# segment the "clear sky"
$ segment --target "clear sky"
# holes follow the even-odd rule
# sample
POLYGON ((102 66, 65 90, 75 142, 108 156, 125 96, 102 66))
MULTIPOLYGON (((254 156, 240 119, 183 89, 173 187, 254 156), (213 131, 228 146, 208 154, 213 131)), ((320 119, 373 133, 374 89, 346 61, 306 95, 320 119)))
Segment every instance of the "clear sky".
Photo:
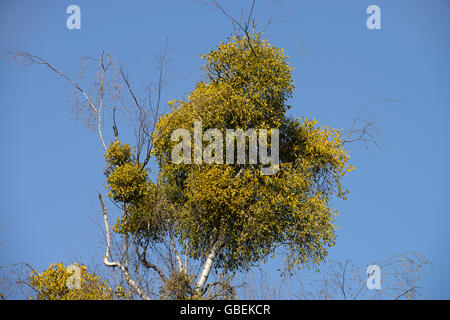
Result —
MULTIPOLYGON (((272 43, 285 49, 294 70, 295 91, 290 113, 295 116, 315 117, 322 125, 348 129, 354 116, 364 105, 381 97, 401 100, 401 103, 381 102, 372 104, 368 110, 379 118, 384 141, 380 149, 372 147, 369 154, 363 146, 351 146, 351 160, 356 169, 344 182, 350 193, 347 201, 337 201, 332 204, 340 211, 336 246, 330 250, 330 257, 340 260, 349 259, 363 266, 409 250, 421 252, 433 262, 435 270, 431 280, 424 283, 426 298, 450 298, 450 249, 448 188, 450 72, 450 3, 444 0, 410 1, 355 0, 337 1, 309 0, 305 1, 284 1, 265 35, 272 43), (381 7, 381 30, 368 30, 366 8, 373 3, 381 7)), ((97 193, 104 190, 103 153, 97 136, 73 119, 71 103, 66 99, 72 91, 69 85, 54 74, 39 66, 21 68, 1 60, 0 69, 0 264, 25 261, 41 270, 57 260, 71 263, 74 258, 87 262, 101 257, 104 248, 99 248, 99 231, 94 221, 100 221, 97 193)), ((82 56, 97 57, 103 48, 118 56, 135 84, 140 86, 157 75, 152 54, 158 53, 167 36, 171 53, 173 77, 163 96, 164 101, 182 97, 192 89, 195 81, 201 77, 201 54, 210 51, 233 31, 228 18, 196 1, 44 1, 0 0, 0 48, 24 50, 43 57, 70 75, 76 75, 78 58, 82 56), (71 3, 81 7, 81 30, 68 30, 66 9, 71 3)), ((250 1, 227 1, 224 6, 235 16, 239 15, 241 5, 250 6, 250 1)), ((263 18, 271 13, 271 7, 263 7, 265 2, 257 1, 256 14, 263 10, 263 18)))

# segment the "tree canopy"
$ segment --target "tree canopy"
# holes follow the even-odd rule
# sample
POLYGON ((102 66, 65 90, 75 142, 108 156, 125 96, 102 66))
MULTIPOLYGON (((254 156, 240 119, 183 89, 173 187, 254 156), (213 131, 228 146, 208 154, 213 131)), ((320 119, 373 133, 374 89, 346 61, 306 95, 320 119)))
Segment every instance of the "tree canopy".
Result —
MULTIPOLYGON (((329 203, 332 197, 345 198, 346 192, 340 181, 353 168, 348 164, 349 156, 342 143, 339 130, 319 126, 315 120, 290 118, 286 113, 289 108, 287 101, 292 96, 294 88, 290 66, 282 49, 274 47, 260 34, 255 34, 250 38, 233 36, 203 57, 207 80, 198 82, 186 99, 170 101, 171 111, 160 118, 153 135, 154 147, 153 151, 160 168, 158 180, 153 182, 149 180, 145 171, 131 154, 129 145, 116 141, 109 146, 106 157, 109 168, 107 180, 110 196, 128 208, 114 229, 119 232, 138 234, 158 242, 170 230, 176 235, 183 250, 190 258, 205 260, 214 250, 214 266, 231 271, 245 269, 268 258, 279 247, 286 248, 290 266, 310 262, 319 263, 327 254, 327 248, 334 244, 335 214, 329 203), (240 129, 259 128, 271 130, 278 129, 280 133, 280 158, 279 171, 273 175, 261 175, 261 164, 176 164, 171 160, 171 151, 176 145, 170 134, 179 127, 193 132, 194 121, 201 121, 204 130, 218 128, 224 135, 227 129, 240 129)), ((203 146, 207 146, 209 141, 203 141, 203 146)))

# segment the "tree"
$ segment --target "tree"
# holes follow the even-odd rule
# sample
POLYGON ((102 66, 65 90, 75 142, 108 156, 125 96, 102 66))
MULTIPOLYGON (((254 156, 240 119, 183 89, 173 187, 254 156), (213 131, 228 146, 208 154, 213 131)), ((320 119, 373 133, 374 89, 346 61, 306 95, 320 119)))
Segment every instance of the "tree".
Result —
MULTIPOLYGON (((327 247, 334 245, 334 212, 329 206, 329 200, 334 196, 345 198, 346 192, 340 182, 346 173, 352 170, 338 130, 318 127, 314 120, 295 120, 286 116, 286 101, 293 93, 291 70, 281 49, 275 48, 258 33, 250 37, 233 37, 202 58, 206 60, 204 68, 209 81, 198 83, 185 101, 170 101, 172 111, 160 118, 152 135, 155 154, 160 168, 157 182, 149 181, 144 166, 131 154, 129 145, 115 141, 109 146, 106 155, 108 165, 107 176, 108 195, 124 209, 122 217, 113 230, 135 240, 145 253, 148 246, 162 243, 168 235, 172 244, 175 240, 189 258, 202 261, 203 266, 195 284, 186 286, 188 296, 203 297, 205 285, 212 268, 221 269, 225 274, 247 269, 267 258, 279 247, 287 248, 289 267, 310 261, 318 263, 327 255, 327 247), (248 158, 244 164, 176 164, 171 160, 171 151, 176 147, 170 136, 174 130, 183 129, 193 132, 194 122, 200 120, 205 129, 215 129, 224 134, 227 129, 244 129, 257 128, 281 130, 280 171, 274 175, 261 175, 261 164, 251 164, 248 158)), ((179 273, 185 273, 185 267, 179 262, 179 273)))

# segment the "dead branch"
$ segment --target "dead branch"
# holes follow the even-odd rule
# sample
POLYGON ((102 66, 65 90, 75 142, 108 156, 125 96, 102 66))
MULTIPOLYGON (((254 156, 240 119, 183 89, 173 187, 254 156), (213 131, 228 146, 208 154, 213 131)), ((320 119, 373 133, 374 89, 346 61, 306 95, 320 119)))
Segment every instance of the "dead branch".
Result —
POLYGON ((368 149, 369 144, 373 144, 377 147, 379 147, 382 141, 382 135, 378 122, 379 122, 377 118, 373 119, 373 115, 367 113, 366 110, 369 106, 373 104, 381 101, 388 102, 401 102, 401 100, 397 100, 389 98, 378 98, 363 106, 358 112, 352 122, 350 129, 346 132, 345 132, 342 140, 342 144, 346 144, 356 142, 362 142, 368 149))
MULTIPOLYGON (((251 37, 250 39, 249 29, 251 18, 251 17, 253 13, 255 2, 255 0, 252 1, 252 3, 250 11, 248 16, 247 21, 243 26, 242 21, 242 13, 241 16, 241 21, 238 21, 232 16, 220 5, 219 1, 215 0, 210 3, 205 2, 207 3, 204 4, 211 5, 223 13, 226 17, 230 19, 233 25, 233 29, 234 27, 236 32, 235 26, 238 26, 239 29, 243 31, 246 37, 247 42, 253 54, 257 57, 257 55, 255 52, 251 43, 251 37)), ((237 37, 240 34, 236 31, 237 37)))

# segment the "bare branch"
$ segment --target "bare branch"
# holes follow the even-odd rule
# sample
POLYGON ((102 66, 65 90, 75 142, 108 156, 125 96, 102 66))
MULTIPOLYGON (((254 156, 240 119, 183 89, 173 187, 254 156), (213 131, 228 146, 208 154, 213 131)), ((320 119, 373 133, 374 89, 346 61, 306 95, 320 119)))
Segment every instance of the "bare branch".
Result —
POLYGON ((142 299, 147 300, 151 299, 140 289, 132 278, 127 268, 119 262, 110 261, 111 249, 111 239, 106 208, 103 201, 101 194, 99 192, 99 200, 101 204, 102 208, 105 225, 106 235, 106 246, 107 244, 106 252, 104 258, 104 264, 109 267, 118 267, 124 276, 125 279, 130 286, 142 299))
POLYGON ((388 102, 401 102, 401 100, 397 100, 388 98, 378 98, 363 106, 358 112, 353 121, 351 127, 348 131, 344 133, 344 136, 342 140, 344 144, 355 142, 361 142, 365 145, 366 149, 370 143, 374 144, 375 146, 379 147, 382 139, 382 134, 379 128, 378 123, 378 119, 369 119, 374 116, 366 113, 366 109, 371 105, 377 102, 383 101, 388 102))
POLYGON ((136 245, 136 252, 138 256, 139 259, 144 266, 144 267, 148 269, 152 269, 156 272, 157 272, 163 282, 166 283, 167 281, 167 279, 161 269, 160 269, 155 265, 147 261, 146 256, 146 250, 142 253, 142 255, 136 245))
MULTIPOLYGON (((244 25, 242 25, 242 21, 240 22, 236 20, 236 19, 226 12, 226 11, 220 4, 217 0, 213 0, 215 1, 212 1, 212 5, 216 7, 219 10, 227 17, 231 20, 234 28, 236 24, 242 31, 243 31, 246 37, 246 39, 253 54, 254 54, 256 58, 257 56, 255 52, 251 43, 251 39, 248 30, 249 25, 251 17, 253 12, 255 1, 256 0, 253 0, 250 12, 248 16, 247 23, 244 25)), ((242 13, 241 15, 241 21, 242 19, 242 13)))
POLYGON ((422 289, 422 287, 413 287, 409 289, 404 291, 404 292, 397 296, 394 300, 397 300, 403 296, 409 293, 409 294, 416 291, 416 289, 422 289))
MULTIPOLYGON (((74 88, 81 93, 86 101, 93 112, 97 117, 97 128, 98 132, 103 148, 107 151, 106 145, 104 141, 101 129, 102 117, 101 113, 103 104, 102 99, 100 101, 100 106, 97 108, 93 103, 91 98, 81 86, 71 78, 46 61, 46 60, 38 56, 28 53, 24 51, 10 51, 6 53, 11 56, 14 61, 19 64, 26 65, 43 65, 47 67, 56 73, 71 84, 73 88, 74 88)), ((103 94, 103 84, 104 74, 110 66, 110 62, 106 67, 103 64, 103 58, 104 52, 102 52, 101 57, 102 64, 101 81, 100 91, 99 93, 101 98, 103 94)))

